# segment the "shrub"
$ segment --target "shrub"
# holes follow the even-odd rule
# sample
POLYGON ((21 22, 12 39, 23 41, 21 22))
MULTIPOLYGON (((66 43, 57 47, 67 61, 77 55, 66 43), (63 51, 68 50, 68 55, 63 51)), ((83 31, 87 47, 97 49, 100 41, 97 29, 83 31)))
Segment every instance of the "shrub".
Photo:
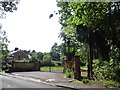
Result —
POLYGON ((87 79, 82 79, 83 84, 84 83, 87 83, 91 80, 87 79))
POLYGON ((112 87, 110 86, 115 87, 116 87, 120 88, 120 83, 115 81, 111 81, 113 80, 105 81, 105 79, 101 85, 105 87, 112 87))
POLYGON ((54 65, 57 67, 62 66, 62 62, 53 61, 54 65))
POLYGON ((95 59, 97 60, 94 60, 94 65, 93 63, 94 69, 93 68, 94 73, 98 76, 98 79, 103 79, 112 80, 116 81, 115 80, 120 82, 120 77, 119 79, 120 74, 119 70, 120 72, 120 62, 117 62, 117 59, 116 61, 112 59, 108 62, 109 61, 100 61, 99 59, 95 59))
POLYGON ((67 69, 65 73, 66 77, 71 78, 74 76, 74 73, 72 69, 67 69))

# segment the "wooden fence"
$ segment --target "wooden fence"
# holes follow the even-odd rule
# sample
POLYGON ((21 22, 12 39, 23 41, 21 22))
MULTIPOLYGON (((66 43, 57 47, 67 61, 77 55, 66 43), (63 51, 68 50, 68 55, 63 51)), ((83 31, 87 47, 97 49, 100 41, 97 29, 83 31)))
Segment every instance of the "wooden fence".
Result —
POLYGON ((12 72, 19 71, 39 71, 40 69, 40 63, 38 62, 34 62, 30 63, 26 62, 12 62, 12 68, 10 68, 11 73, 12 72))

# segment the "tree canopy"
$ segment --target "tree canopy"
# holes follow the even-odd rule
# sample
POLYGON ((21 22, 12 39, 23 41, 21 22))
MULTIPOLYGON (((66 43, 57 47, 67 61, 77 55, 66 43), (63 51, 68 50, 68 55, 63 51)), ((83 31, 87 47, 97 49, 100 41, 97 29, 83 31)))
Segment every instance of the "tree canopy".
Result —
POLYGON ((17 4, 18 4, 20 0, 4 0, 6 1, 2 0, 4 1, 0 1, 0 17, 1 19, 6 17, 6 12, 12 12, 16 10, 17 10, 17 4))
MULTIPOLYGON (((71 41, 69 42, 72 43, 72 41, 75 45, 73 46, 75 46, 78 44, 80 48, 80 44, 84 45, 88 44, 87 48, 89 49, 89 59, 88 64, 91 64, 91 66, 89 67, 91 71, 91 73, 95 73, 92 70, 92 64, 94 64, 93 60, 98 59, 99 59, 100 63, 103 63, 108 62, 108 68, 110 62, 115 63, 110 66, 112 67, 116 65, 118 66, 116 70, 115 67, 111 72, 115 74, 113 75, 112 73, 111 78, 113 79, 113 76, 117 81, 118 79, 117 75, 119 74, 118 72, 120 69, 120 68, 118 65, 120 64, 119 60, 120 56, 118 53, 120 52, 120 2, 57 2, 57 6, 61 9, 57 11, 60 14, 59 21, 62 26, 60 35, 66 43, 66 41, 69 37, 71 41), (78 43, 75 42, 79 42, 79 45, 78 43)), ((108 76, 110 73, 109 71, 108 76)), ((85 48, 83 47, 81 47, 81 48, 85 48)), ((78 52, 78 49, 77 50, 78 52)))

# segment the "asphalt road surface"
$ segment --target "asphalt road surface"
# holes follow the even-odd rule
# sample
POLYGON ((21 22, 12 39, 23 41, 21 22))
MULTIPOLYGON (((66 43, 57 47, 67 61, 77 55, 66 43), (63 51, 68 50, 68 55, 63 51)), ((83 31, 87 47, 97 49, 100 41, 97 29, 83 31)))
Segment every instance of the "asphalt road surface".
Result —
POLYGON ((50 88, 55 89, 60 88, 58 89, 66 90, 66 88, 64 88, 53 86, 48 85, 38 82, 40 83, 28 80, 24 80, 12 77, 6 76, 4 76, 0 75, 0 80, 2 78, 2 82, 0 81, 0 85, 2 83, 2 88, 50 88))

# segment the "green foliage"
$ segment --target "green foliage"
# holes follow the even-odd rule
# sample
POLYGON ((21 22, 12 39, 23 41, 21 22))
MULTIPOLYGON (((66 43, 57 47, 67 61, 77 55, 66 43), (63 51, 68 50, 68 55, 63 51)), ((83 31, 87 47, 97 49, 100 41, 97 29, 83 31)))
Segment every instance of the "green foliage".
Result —
POLYGON ((56 61, 60 61, 60 53, 61 55, 60 46, 56 43, 55 42, 53 46, 52 46, 50 54, 52 58, 52 60, 56 61))
POLYGON ((45 54, 47 55, 44 55, 43 60, 43 62, 50 63, 51 61, 51 56, 49 54, 45 54))
POLYGON ((64 64, 60 61, 52 61, 56 67, 64 66, 62 65, 64 64))
POLYGON ((2 62, 3 66, 2 68, 6 67, 5 68, 5 70, 8 66, 7 63, 8 65, 8 61, 7 57, 9 52, 7 47, 9 42, 7 38, 6 32, 3 30, 2 29, 2 25, 0 25, 0 60, 3 60, 1 61, 0 62, 2 62))
POLYGON ((6 72, 4 70, 0 69, 0 72, 6 72))
POLYGON ((50 54, 45 54, 43 57, 43 58, 42 62, 41 62, 43 66, 54 66, 54 63, 53 62, 50 54))
POLYGON ((80 83, 82 82, 78 80, 74 80, 71 82, 76 83, 80 83))
MULTIPOLYGON (((2 31, 2 26, 0 23, 0 60, 3 60, 1 61, 0 62, 2 62, 3 66, 2 68, 6 67, 4 68, 6 69, 7 68, 9 64, 8 63, 7 57, 9 52, 7 47, 8 45, 7 44, 11 42, 9 41, 8 40, 6 34, 6 33, 3 29, 2 31)), ((11 1, 0 1, 0 19, 6 18, 6 13, 4 12, 13 12, 14 10, 18 10, 17 9, 16 5, 18 4, 19 0, 13 0, 11 1)))
POLYGON ((96 75, 98 75, 98 79, 102 79, 113 80, 119 81, 119 77, 120 73, 119 74, 120 68, 120 62, 116 63, 112 60, 109 61, 111 62, 104 61, 100 61, 99 59, 95 59, 97 60, 94 60, 94 64, 93 65, 94 69, 93 70, 96 75))
POLYGON ((44 55, 44 53, 40 52, 38 52, 37 55, 38 55, 38 59, 41 60, 42 60, 42 59, 44 55))
POLYGON ((38 57, 37 53, 33 52, 35 53, 31 53, 31 57, 32 57, 30 61, 32 62, 37 61, 38 61, 38 57))
POLYGON ((118 30, 120 30, 120 25, 115 28, 118 30))
POLYGON ((66 77, 71 78, 75 77, 74 76, 74 73, 72 69, 67 69, 65 73, 66 77))
POLYGON ((89 83, 91 81, 88 79, 82 79, 82 82, 85 83, 89 83))
POLYGON ((120 73, 119 74, 120 68, 120 60, 119 62, 120 56, 120 15, 119 10, 120 3, 118 2, 115 3, 111 2, 59 2, 58 1, 57 6, 61 8, 59 10, 60 16, 59 21, 62 26, 61 32, 60 35, 62 38, 64 42, 63 45, 64 50, 63 51, 64 55, 72 56, 71 55, 67 53, 69 53, 73 51, 76 52, 72 55, 81 55, 81 60, 86 62, 83 63, 87 63, 88 55, 89 54, 87 50, 88 49, 86 45, 91 45, 92 51, 90 52, 94 53, 90 56, 93 57, 95 59, 101 58, 98 60, 94 60, 94 64, 93 65, 94 69, 94 73, 98 75, 100 77, 98 78, 106 79, 110 79, 120 81, 120 77, 119 79, 120 73), (70 41, 68 40, 70 37, 70 41), (74 47, 75 49, 75 50, 73 49, 74 47))
POLYGON ((81 66, 80 69, 85 70, 87 70, 87 67, 85 66, 81 66))
POLYGON ((113 80, 105 81, 106 80, 102 81, 103 83, 101 85, 108 88, 111 87, 115 87, 120 88, 120 83, 119 83, 115 81, 111 81, 113 80))
POLYGON ((0 18, 6 18, 6 12, 12 12, 16 10, 17 10, 17 5, 19 2, 19 0, 13 0, 9 1, 1 1, 0 4, 0 18))

